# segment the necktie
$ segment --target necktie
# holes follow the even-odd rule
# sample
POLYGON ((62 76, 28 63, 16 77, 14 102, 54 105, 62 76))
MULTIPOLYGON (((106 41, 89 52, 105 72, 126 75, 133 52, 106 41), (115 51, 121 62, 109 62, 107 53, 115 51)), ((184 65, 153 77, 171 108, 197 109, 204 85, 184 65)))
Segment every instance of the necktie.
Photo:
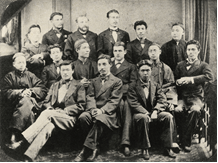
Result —
POLYGON ((100 77, 102 81, 102 85, 108 80, 109 76, 100 76, 100 77))
POLYGON ((143 49, 145 45, 145 39, 140 39, 140 42, 143 49))
POLYGON ((116 43, 117 41, 117 32, 113 30, 112 33, 113 38, 116 43))
POLYGON ((116 65, 117 70, 121 65, 121 63, 119 61, 116 65))

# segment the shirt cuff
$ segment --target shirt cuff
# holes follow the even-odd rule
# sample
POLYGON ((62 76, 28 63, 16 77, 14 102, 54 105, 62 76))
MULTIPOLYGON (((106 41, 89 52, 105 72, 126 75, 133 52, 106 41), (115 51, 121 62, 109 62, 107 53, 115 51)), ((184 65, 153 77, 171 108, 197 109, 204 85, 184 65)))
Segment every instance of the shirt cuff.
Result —
POLYGON ((194 79, 195 78, 191 77, 191 83, 194 84, 194 79))

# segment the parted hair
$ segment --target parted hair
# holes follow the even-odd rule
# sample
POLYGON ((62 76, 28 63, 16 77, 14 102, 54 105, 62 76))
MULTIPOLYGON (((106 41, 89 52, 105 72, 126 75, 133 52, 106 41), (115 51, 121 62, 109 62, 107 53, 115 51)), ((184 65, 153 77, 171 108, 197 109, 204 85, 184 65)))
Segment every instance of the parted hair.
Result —
POLYGON ((147 23, 143 20, 139 20, 141 21, 136 21, 134 24, 134 28, 136 31, 136 27, 139 25, 144 25, 146 29, 148 28, 147 23))
POLYGON ((102 59, 107 59, 109 64, 111 64, 111 57, 110 56, 105 54, 101 54, 98 58, 98 61, 102 59))
POLYGON ((119 14, 119 12, 115 9, 111 9, 113 10, 108 11, 106 16, 107 16, 108 19, 110 17, 108 16, 112 13, 116 13, 119 14))
POLYGON ((185 29, 182 23, 178 22, 173 24, 172 24, 171 28, 173 28, 175 26, 180 26, 184 31, 185 29))
POLYGON ((124 42, 119 41, 115 43, 114 46, 123 46, 125 51, 126 47, 126 46, 124 42))
POLYGON ((188 46, 189 45, 193 44, 196 45, 198 50, 200 51, 201 50, 201 46, 199 42, 200 41, 195 40, 191 40, 187 42, 186 47, 186 51, 188 46))
POLYGON ((50 16, 50 20, 52 20, 54 16, 59 15, 63 17, 63 14, 59 12, 53 12, 50 16))
POLYGON ((74 66, 72 63, 72 61, 68 60, 64 60, 60 65, 60 69, 62 66, 71 65, 72 70, 74 70, 75 67, 74 66))
POLYGON ((61 50, 59 51, 63 51, 61 46, 58 44, 53 44, 55 45, 50 45, 48 48, 49 53, 51 53, 51 49, 58 48, 61 50))

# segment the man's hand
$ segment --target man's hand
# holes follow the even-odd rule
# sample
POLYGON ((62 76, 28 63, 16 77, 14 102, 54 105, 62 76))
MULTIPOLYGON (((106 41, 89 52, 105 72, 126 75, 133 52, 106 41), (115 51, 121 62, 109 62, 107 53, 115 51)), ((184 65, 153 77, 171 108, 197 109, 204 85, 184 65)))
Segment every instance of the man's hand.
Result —
POLYGON ((103 114, 101 109, 93 109, 92 112, 92 117, 95 117, 99 115, 103 114))
POLYGON ((80 81, 82 83, 84 87, 88 87, 90 83, 90 81, 88 79, 84 78, 80 81))
POLYGON ((157 110, 154 110, 151 115, 151 119, 157 119, 157 110))
POLYGON ((39 59, 39 58, 43 59, 43 54, 41 52, 40 54, 36 54, 31 57, 31 58, 35 59, 39 59))
POLYGON ((193 78, 191 77, 183 77, 181 78, 176 81, 176 84, 179 86, 192 83, 193 81, 192 82, 193 78))
POLYGON ((25 97, 31 97, 32 93, 33 92, 29 89, 27 89, 23 91, 21 95, 23 97, 27 96, 25 97))

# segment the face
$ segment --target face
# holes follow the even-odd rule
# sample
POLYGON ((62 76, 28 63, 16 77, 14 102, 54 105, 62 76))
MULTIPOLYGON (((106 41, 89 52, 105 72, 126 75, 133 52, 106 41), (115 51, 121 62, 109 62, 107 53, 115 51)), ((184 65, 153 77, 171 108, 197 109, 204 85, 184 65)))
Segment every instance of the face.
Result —
POLYGON ((136 25, 136 30, 135 30, 138 38, 141 39, 141 38, 145 38, 146 36, 147 29, 146 28, 144 25, 138 25, 137 27, 136 25))
POLYGON ((126 55, 126 49, 125 51, 123 46, 114 46, 113 48, 113 52, 115 60, 119 61, 123 60, 125 53, 126 55))
POLYGON ((181 40, 184 33, 184 31, 180 26, 176 25, 177 26, 173 26, 171 31, 171 35, 173 39, 177 41, 181 40))
POLYGON ((31 43, 39 42, 41 37, 41 32, 39 28, 35 27, 36 28, 31 28, 30 33, 29 32, 28 37, 31 43))
POLYGON ((61 76, 63 80, 69 80, 71 78, 74 71, 72 70, 72 66, 70 65, 62 65, 60 68, 60 70, 61 76))
POLYGON ((55 15, 51 21, 54 27, 57 28, 63 28, 63 17, 60 15, 55 15))
POLYGON ((197 45, 193 44, 189 44, 191 45, 188 45, 186 50, 188 58, 188 59, 192 61, 193 60, 197 59, 198 57, 199 52, 200 52, 197 47, 197 45))
POLYGON ((150 46, 148 52, 148 54, 151 60, 158 60, 161 53, 161 51, 159 47, 155 45, 154 46, 150 46))
POLYGON ((22 72, 23 71, 26 69, 26 60, 24 56, 19 56, 21 57, 17 57, 13 63, 13 66, 18 70, 22 72))
POLYGON ((141 79, 145 82, 146 82, 150 79, 151 73, 151 67, 148 66, 148 65, 144 65, 140 67, 139 71, 139 75, 141 79))
POLYGON ((57 62, 61 60, 62 58, 63 53, 62 52, 59 48, 55 48, 51 49, 51 51, 50 56, 54 62, 57 62))
POLYGON ((116 28, 114 27, 118 27, 119 21, 119 14, 117 13, 113 13, 115 12, 109 14, 109 19, 108 17, 109 24, 110 26, 116 28))
POLYGON ((77 20, 78 27, 81 31, 85 32, 89 30, 89 23, 88 25, 89 22, 87 17, 79 17, 77 20))
POLYGON ((87 43, 83 43, 79 49, 77 49, 77 52, 79 57, 88 58, 89 57, 90 49, 89 44, 87 43))
POLYGON ((110 71, 111 66, 108 61, 107 59, 102 59, 98 60, 98 70, 101 76, 102 74, 103 76, 108 74, 110 71))

